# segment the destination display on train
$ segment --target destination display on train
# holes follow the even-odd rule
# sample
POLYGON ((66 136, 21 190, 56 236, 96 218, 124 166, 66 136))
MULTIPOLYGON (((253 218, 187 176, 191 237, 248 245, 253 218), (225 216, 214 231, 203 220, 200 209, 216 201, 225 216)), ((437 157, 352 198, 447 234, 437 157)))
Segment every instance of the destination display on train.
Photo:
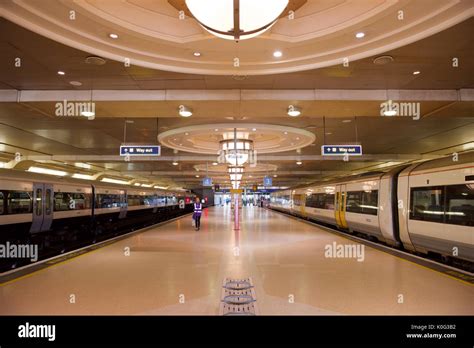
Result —
POLYGON ((123 145, 121 146, 120 147, 120 156, 159 156, 161 155, 161 146, 157 145, 123 145))
POLYGON ((346 155, 353 156, 358 156, 362 155, 362 145, 323 145, 321 149, 321 151, 322 155, 331 156, 342 156, 346 155))

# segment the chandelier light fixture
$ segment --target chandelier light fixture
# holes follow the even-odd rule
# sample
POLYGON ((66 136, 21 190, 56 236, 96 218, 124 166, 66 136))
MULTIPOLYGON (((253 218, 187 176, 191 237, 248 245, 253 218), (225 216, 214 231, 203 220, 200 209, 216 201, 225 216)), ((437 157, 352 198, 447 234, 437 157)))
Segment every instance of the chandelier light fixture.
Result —
POLYGON ((220 147, 218 161, 220 163, 227 163, 232 166, 241 167, 246 163, 248 163, 252 166, 256 166, 256 151, 254 148, 253 140, 248 139, 248 133, 244 132, 238 132, 234 128, 234 132, 224 133, 224 140, 220 140, 220 147))
POLYGON ((252 38, 261 34, 274 25, 277 20, 283 13, 288 6, 289 0, 189 0, 185 1, 187 7, 193 16, 203 28, 215 36, 226 39, 238 41, 252 38))

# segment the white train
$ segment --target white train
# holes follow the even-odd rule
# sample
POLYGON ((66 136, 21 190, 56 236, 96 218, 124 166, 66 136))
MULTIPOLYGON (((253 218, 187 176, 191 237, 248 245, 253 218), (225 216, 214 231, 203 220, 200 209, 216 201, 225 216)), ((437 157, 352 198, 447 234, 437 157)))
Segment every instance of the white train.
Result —
POLYGON ((443 261, 452 261, 467 267, 471 272, 474 259, 474 152, 460 154, 457 162, 451 157, 399 167, 385 173, 369 173, 291 190, 278 191, 271 195, 270 208, 282 211, 336 227, 344 232, 361 234, 392 246, 402 248, 416 253, 440 256, 443 261))
MULTIPOLYGON (((179 191, 162 190, 124 185, 120 185, 66 178, 62 178, 16 171, 0 169, 0 245, 39 245, 39 259, 44 259, 101 241, 187 213, 192 212, 195 195, 179 191)), ((0 263, 0 273, 30 262, 28 260, 1 258, 0 263)))

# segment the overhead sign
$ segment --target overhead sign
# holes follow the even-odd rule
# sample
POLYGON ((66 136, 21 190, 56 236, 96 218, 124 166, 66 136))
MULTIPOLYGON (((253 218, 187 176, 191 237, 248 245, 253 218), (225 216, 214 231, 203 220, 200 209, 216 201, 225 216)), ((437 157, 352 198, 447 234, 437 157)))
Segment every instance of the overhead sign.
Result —
POLYGON ((346 155, 353 156, 361 156, 362 154, 362 145, 323 145, 321 149, 321 152, 323 156, 342 156, 346 155))
POLYGON ((161 146, 157 145, 123 145, 121 146, 120 147, 120 156, 159 156, 161 155, 161 146))
POLYGON ((266 186, 272 186, 272 178, 268 176, 265 176, 264 179, 263 183, 265 187, 266 186))
POLYGON ((208 177, 205 177, 202 182, 202 185, 205 186, 212 186, 212 178, 208 177))

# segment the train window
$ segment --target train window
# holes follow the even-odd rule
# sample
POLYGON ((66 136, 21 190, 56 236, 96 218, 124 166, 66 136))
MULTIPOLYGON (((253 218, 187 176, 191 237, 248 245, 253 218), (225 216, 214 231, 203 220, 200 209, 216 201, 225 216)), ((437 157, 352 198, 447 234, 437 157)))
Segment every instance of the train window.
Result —
POLYGON ((362 213, 364 214, 377 215, 378 209, 378 190, 373 190, 371 191, 365 191, 361 192, 362 202, 360 206, 362 209, 362 213))
POLYGON ((0 192, 0 214, 1 216, 4 212, 4 196, 3 192, 0 192))
POLYGON ((370 191, 353 191, 347 192, 346 211, 355 213, 371 215, 377 215, 378 211, 378 190, 372 190, 370 191))
POLYGON ((445 213, 444 210, 444 187, 440 186, 435 187, 420 187, 411 189, 411 205, 410 218, 414 220, 418 220, 434 222, 443 222, 445 213))
POLYGON ((362 203, 362 199, 361 197, 362 191, 349 191, 351 192, 347 192, 346 207, 346 211, 349 212, 358 213, 362 213, 362 209, 361 205, 362 203))
POLYGON ((98 194, 97 196, 96 207, 99 208, 113 208, 120 207, 125 204, 127 204, 122 202, 123 198, 123 195, 113 194, 98 194))
POLYGON ((60 192, 56 192, 54 195, 54 211, 64 211, 73 210, 90 209, 90 195, 82 193, 60 192))
POLYGON ((41 216, 42 214, 42 189, 37 189, 36 192, 35 212, 36 216, 41 216))
POLYGON ((325 209, 334 210, 335 206, 335 194, 325 194, 324 199, 324 205, 323 209, 325 209))
POLYGON ((46 189, 45 198, 45 211, 46 215, 50 215, 52 211, 51 202, 51 189, 46 189))
POLYGON ((474 226, 474 184, 463 185, 451 185, 446 187, 446 223, 451 224, 470 226, 474 226))
POLYGON ((7 195, 7 214, 13 214, 32 213, 32 206, 31 193, 26 192, 22 191, 9 191, 7 195))

